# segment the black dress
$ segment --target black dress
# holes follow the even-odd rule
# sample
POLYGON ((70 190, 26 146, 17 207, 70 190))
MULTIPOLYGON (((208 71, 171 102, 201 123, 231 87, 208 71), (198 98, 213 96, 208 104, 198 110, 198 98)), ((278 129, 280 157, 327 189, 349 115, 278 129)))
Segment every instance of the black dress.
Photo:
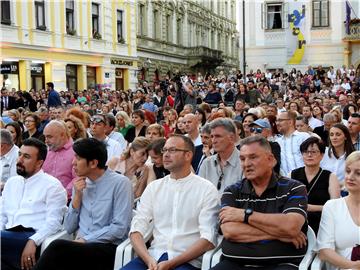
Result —
MULTIPOLYGON (((301 182, 306 186, 308 195, 308 204, 319 205, 323 205, 330 199, 330 195, 328 190, 331 171, 321 169, 321 167, 319 171, 313 179, 309 183, 306 177, 305 170, 305 166, 300 168, 296 169, 291 172, 291 178, 297 180, 301 182)), ((308 223, 317 235, 319 227, 321 216, 321 212, 308 212, 308 223)))
MULTIPOLYGON (((125 137, 125 138, 128 143, 132 143, 135 138, 137 137, 136 134, 136 130, 134 125, 133 127, 129 128, 129 129, 125 137)), ((138 135, 138 137, 143 136, 145 137, 146 134, 146 130, 147 126, 143 126, 138 135)))

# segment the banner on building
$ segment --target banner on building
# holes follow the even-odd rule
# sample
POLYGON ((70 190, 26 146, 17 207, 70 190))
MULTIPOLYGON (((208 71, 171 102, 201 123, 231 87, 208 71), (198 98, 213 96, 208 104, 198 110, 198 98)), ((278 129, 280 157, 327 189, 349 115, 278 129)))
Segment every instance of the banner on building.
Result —
POLYGON ((305 51, 306 42, 305 37, 305 18, 306 20, 305 7, 304 2, 292 1, 289 4, 289 16, 288 14, 289 29, 287 29, 287 43, 289 44, 292 54, 288 61, 288 64, 296 65, 301 64, 305 51))

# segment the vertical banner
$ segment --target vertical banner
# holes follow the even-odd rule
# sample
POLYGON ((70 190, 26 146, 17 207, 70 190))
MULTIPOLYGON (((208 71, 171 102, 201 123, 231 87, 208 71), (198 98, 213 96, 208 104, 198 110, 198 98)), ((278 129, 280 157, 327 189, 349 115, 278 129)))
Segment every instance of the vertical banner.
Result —
POLYGON ((351 7, 349 2, 347 0, 346 2, 346 34, 350 35, 348 34, 350 34, 350 28, 351 12, 351 7))
POLYGON ((293 52, 291 57, 288 61, 288 64, 296 65, 301 64, 305 49, 306 42, 305 37, 305 17, 306 19, 305 8, 306 8, 304 2, 298 1, 290 1, 289 4, 289 16, 288 14, 289 29, 287 29, 287 40, 290 47, 293 52))

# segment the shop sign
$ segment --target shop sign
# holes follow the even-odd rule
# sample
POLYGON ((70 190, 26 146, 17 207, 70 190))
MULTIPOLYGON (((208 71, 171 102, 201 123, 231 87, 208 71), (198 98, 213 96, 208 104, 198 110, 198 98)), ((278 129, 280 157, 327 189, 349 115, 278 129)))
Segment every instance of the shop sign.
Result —
POLYGON ((105 78, 110 78, 110 73, 109 72, 105 72, 105 78))
POLYGON ((18 74, 18 67, 17 63, 11 63, 7 64, 7 63, 5 64, 1 64, 1 74, 18 74))
POLYGON ((111 64, 116 65, 120 65, 133 66, 133 62, 132 61, 128 61, 116 58, 111 58, 110 60, 111 64))
POLYGON ((43 75, 44 71, 43 64, 31 64, 31 74, 34 75, 43 75))

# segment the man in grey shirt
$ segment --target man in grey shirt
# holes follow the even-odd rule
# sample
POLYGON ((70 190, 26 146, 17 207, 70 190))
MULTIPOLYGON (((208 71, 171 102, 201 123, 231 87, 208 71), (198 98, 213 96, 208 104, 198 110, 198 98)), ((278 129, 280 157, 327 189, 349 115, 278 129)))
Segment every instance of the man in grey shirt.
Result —
POLYGON ((54 270, 61 269, 97 269, 108 270, 113 269, 116 248, 127 236, 132 216, 133 196, 132 186, 128 178, 110 170, 105 166, 107 159, 107 153, 106 146, 101 142, 94 138, 77 140, 73 146, 75 154, 73 165, 76 173, 79 177, 74 182, 73 196, 64 223, 64 227, 68 233, 76 233, 76 238, 74 241, 62 240, 56 240, 50 244, 41 257, 34 269, 50 269, 54 270))
POLYGON ((218 118, 210 123, 212 145, 213 149, 216 154, 211 156, 204 160, 200 167, 199 175, 213 183, 217 188, 219 192, 220 196, 225 188, 241 180, 242 178, 242 173, 239 156, 239 150, 235 147, 236 135, 236 127, 231 119, 223 118, 218 118))

